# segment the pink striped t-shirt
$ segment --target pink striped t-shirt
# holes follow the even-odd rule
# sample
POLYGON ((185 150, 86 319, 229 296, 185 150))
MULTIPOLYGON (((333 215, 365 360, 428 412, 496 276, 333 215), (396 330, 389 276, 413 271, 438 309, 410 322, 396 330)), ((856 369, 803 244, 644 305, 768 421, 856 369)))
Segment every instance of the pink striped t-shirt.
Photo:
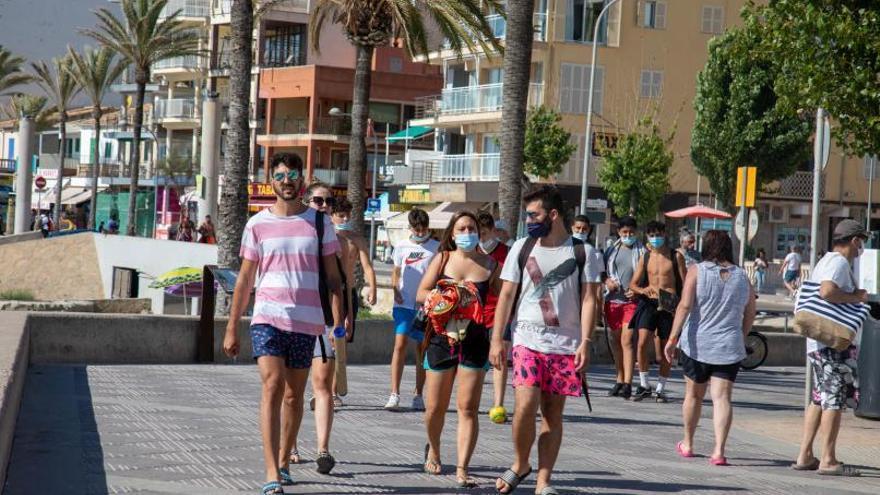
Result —
MULTIPOLYGON (((258 264, 258 268, 252 324, 269 324, 283 331, 319 335, 325 330, 324 317, 319 292, 319 268, 317 231, 315 227, 316 210, 308 208, 305 212, 287 217, 279 216, 266 209, 253 216, 246 224, 241 244, 240 257, 258 264)), ((336 234, 328 215, 324 215, 323 256, 336 254, 340 249, 336 234)))

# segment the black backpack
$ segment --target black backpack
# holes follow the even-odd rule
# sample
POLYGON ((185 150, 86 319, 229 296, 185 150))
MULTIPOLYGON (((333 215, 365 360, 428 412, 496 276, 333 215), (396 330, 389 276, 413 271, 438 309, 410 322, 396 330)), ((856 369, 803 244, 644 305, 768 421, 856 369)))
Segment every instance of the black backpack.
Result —
MULTIPOLYGON (((323 263, 324 212, 316 211, 315 216, 315 226, 318 243, 319 283, 318 289, 325 323, 326 326, 333 326, 334 322, 329 291, 326 282, 327 277, 323 263)), ((346 278, 341 262, 337 255, 336 262, 342 285, 341 289, 343 296, 344 306, 343 310, 345 314, 349 309, 347 306, 347 296, 348 286, 346 278)), ((323 362, 326 362, 326 351, 323 340, 319 338, 318 340, 321 347, 323 362)))

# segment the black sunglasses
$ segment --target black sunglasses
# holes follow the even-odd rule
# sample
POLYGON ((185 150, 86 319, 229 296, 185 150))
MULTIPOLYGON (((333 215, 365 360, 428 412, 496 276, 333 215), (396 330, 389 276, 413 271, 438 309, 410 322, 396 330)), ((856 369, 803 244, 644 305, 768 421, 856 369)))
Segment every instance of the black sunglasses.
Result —
POLYGON ((331 207, 336 205, 336 198, 332 197, 327 198, 319 197, 313 197, 309 200, 314 203, 316 206, 321 207, 326 203, 326 205, 331 207))

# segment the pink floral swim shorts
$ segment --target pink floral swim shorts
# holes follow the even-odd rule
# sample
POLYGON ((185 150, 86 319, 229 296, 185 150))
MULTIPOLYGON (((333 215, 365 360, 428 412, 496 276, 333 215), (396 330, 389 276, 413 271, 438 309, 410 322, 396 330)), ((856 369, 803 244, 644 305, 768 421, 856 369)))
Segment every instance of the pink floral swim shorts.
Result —
POLYGON ((515 346, 512 351, 513 357, 513 387, 533 387, 540 388, 543 393, 578 397, 581 393, 581 385, 580 374, 575 371, 575 355, 545 354, 535 351, 523 346, 515 346))

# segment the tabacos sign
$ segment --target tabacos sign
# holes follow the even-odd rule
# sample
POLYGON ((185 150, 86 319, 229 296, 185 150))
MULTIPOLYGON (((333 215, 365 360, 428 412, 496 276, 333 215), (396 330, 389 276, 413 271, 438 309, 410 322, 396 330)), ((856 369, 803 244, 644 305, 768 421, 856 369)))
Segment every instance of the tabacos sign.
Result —
POLYGON ((271 184, 267 183, 248 183, 248 195, 258 197, 274 197, 275 195, 274 191, 271 184))

